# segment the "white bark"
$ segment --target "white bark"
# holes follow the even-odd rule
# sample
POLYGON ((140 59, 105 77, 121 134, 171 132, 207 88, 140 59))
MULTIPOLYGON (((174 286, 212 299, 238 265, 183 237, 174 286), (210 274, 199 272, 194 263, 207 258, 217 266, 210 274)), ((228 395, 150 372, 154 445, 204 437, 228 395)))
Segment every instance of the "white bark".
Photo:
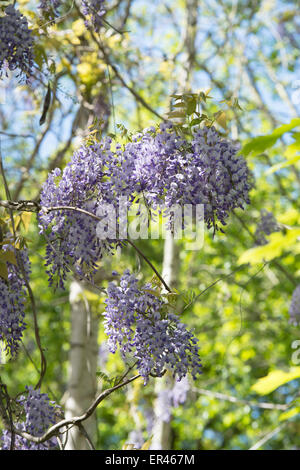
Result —
MULTIPOLYGON (((70 287, 71 327, 69 376, 68 389, 65 404, 65 415, 67 419, 76 416, 81 415, 90 405, 93 401, 96 395, 96 378, 98 351, 98 344, 97 340, 98 332, 98 320, 91 315, 88 303, 84 297, 83 289, 79 282, 73 281, 70 287)), ((66 450, 87 450, 90 448, 86 438, 77 427, 73 427, 68 433, 66 446, 66 450)), ((95 444, 97 430, 96 413, 84 422, 84 427, 91 441, 95 444)))
MULTIPOLYGON (((154 424, 152 432, 151 450, 167 450, 171 449, 171 422, 166 422, 161 419, 161 405, 157 397, 154 403, 154 424)), ((169 231, 167 231, 164 246, 164 253, 162 277, 170 287, 175 285, 178 269, 176 247, 174 239, 169 231)), ((172 384, 172 379, 167 373, 165 376, 160 379, 156 379, 155 389, 156 398, 162 390, 170 389, 170 384, 172 384)))

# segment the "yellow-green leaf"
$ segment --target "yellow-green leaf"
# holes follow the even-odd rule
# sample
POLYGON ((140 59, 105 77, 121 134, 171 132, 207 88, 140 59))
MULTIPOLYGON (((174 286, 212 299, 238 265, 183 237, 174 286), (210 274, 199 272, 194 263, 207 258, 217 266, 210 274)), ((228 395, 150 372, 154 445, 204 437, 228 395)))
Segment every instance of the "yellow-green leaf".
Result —
POLYGON ((298 155, 288 160, 274 165, 266 171, 266 174, 270 174, 275 172, 283 168, 285 168, 296 163, 300 160, 300 155, 298 155))
POLYGON ((5 280, 7 281, 8 279, 8 272, 6 263, 5 263, 1 261, 0 262, 0 277, 1 277, 5 280))
POLYGON ((168 113, 168 117, 171 118, 181 118, 185 117, 185 112, 178 111, 175 111, 168 113))
POLYGON ((140 450, 149 450, 151 443, 152 439, 152 435, 149 440, 146 441, 143 445, 140 450))
POLYGON ((240 153, 246 156, 250 154, 254 156, 258 155, 262 153, 267 149, 273 146, 282 135, 300 125, 300 118, 296 118, 291 120, 290 124, 283 125, 274 130, 271 134, 257 137, 252 139, 245 145, 243 147, 240 153))
POLYGON ((124 444, 124 447, 123 445, 122 450, 136 450, 134 444, 124 444))
POLYGON ((261 378, 251 387, 251 391, 252 390, 261 395, 265 395, 275 390, 282 385, 300 377, 300 367, 291 368, 289 372, 287 372, 280 370, 275 370, 271 372, 266 376, 261 378))
POLYGON ((293 138, 295 139, 295 142, 289 145, 286 149, 283 155, 286 159, 290 159, 294 157, 295 155, 299 153, 300 149, 300 135, 298 134, 294 134, 293 138))
POLYGON ((298 406, 296 406, 289 410, 282 413, 279 418, 279 421, 284 421, 293 417, 300 413, 300 407, 298 406))
POLYGON ((216 122, 217 120, 218 124, 220 124, 222 128, 226 130, 227 128, 227 121, 226 114, 225 112, 221 112, 219 116, 217 117, 216 122))
POLYGON ((145 289, 145 293, 146 292, 157 297, 160 297, 160 293, 156 290, 150 289, 145 289))
POLYGON ((286 233, 278 232, 274 233, 269 236, 269 244, 252 248, 244 252, 240 257, 238 261, 239 264, 249 263, 254 264, 260 263, 264 261, 269 261, 281 255, 284 250, 291 250, 297 241, 300 236, 300 228, 288 230, 286 233))
POLYGON ((11 263, 15 265, 17 265, 17 262, 15 254, 13 251, 0 251, 0 260, 3 262, 7 262, 11 263))

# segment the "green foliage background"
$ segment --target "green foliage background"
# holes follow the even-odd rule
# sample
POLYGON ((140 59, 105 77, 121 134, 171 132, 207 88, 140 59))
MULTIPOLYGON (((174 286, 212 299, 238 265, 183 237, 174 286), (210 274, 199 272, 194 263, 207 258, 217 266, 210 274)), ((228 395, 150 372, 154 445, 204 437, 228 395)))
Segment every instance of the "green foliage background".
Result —
MULTIPOLYGON (((299 371, 277 383, 278 375, 271 375, 271 388, 255 388, 258 380, 272 372, 294 370, 292 342, 300 339, 299 328, 290 324, 288 310, 293 290, 299 282, 300 269, 299 156, 300 138, 299 103, 292 99, 299 63, 299 50, 294 43, 299 25, 295 3, 282 1, 230 1, 199 2, 196 45, 190 73, 190 91, 208 91, 213 98, 202 103, 202 112, 215 116, 221 131, 242 142, 242 150, 255 177, 255 185, 251 193, 251 204, 245 211, 237 210, 231 216, 223 234, 206 232, 204 246, 200 251, 186 251, 185 240, 179 242, 180 272, 176 288, 188 296, 202 294, 181 316, 199 338, 204 374, 193 386, 186 403, 172 412, 172 439, 174 449, 248 449, 271 431, 278 430, 263 446, 268 449, 299 449, 299 371), (271 210, 283 229, 268 237, 269 244, 254 248, 254 235, 261 209, 271 210), (288 34, 282 37, 275 32, 283 24, 288 34)), ((48 171, 56 162, 62 168, 85 135, 76 130, 75 122, 83 130, 97 118, 103 133, 117 133, 119 122, 132 132, 158 123, 159 119, 152 111, 164 116, 173 110, 174 100, 169 97, 180 89, 188 49, 185 40, 189 25, 185 23, 190 1, 120 1, 112 4, 107 18, 122 34, 107 26, 98 38, 93 38, 76 11, 55 25, 42 25, 37 15, 36 2, 23 0, 18 3, 34 25, 37 38, 36 62, 40 70, 33 89, 12 81, 5 84, 7 101, 1 105, 0 114, 2 134, 1 143, 12 193, 23 199, 34 198, 48 171), (37 126, 49 81, 55 95, 45 127, 37 126), (96 114, 96 103, 102 111, 96 114)), ((33 214, 28 228, 20 224, 21 233, 27 240, 32 262, 31 283, 37 299, 42 343, 49 362, 43 389, 62 405, 67 382, 69 339, 70 332, 68 292, 53 292, 48 286, 43 264, 44 245, 33 214)), ((131 410, 136 406, 142 418, 145 404, 153 405, 153 383, 146 387, 138 382, 103 402, 98 410, 98 449, 120 449, 128 440, 128 435, 135 425, 131 410)), ((39 358, 33 335, 33 319, 28 305, 24 348, 16 360, 0 365, 0 373, 12 396, 20 393, 26 385, 36 384, 39 358)), ((126 247, 121 256, 103 260, 101 264, 108 272, 133 267, 145 280, 153 276, 146 266, 140 267, 136 254, 126 247)), ((161 271, 163 255, 163 241, 139 241, 139 246, 161 271)), ((122 373, 124 367, 118 355, 110 355, 103 372, 112 378, 122 373)), ((93 313, 102 316, 104 299, 86 292, 93 313)), ((98 386, 107 387, 108 381, 100 373, 98 386)), ((105 340, 104 331, 100 329, 99 344, 105 340)), ((0 198, 5 199, 4 191, 0 186, 0 198)), ((182 307, 184 303, 181 295, 177 304, 182 307)))

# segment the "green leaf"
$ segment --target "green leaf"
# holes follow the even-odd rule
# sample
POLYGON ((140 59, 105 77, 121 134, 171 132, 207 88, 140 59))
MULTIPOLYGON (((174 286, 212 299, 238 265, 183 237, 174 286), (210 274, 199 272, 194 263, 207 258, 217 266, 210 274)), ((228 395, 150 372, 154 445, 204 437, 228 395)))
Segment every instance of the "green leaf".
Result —
POLYGON ((200 124, 202 120, 201 118, 197 118, 192 120, 190 125, 193 126, 200 124))
POLYGON ((185 106, 184 103, 180 102, 179 103, 175 103, 173 106, 173 108, 180 108, 184 109, 185 106))
POLYGON ((300 407, 298 406, 296 406, 289 410, 284 412, 280 415, 279 420, 280 422, 285 421, 299 414, 300 412, 300 407))
POLYGON ((185 112, 181 111, 175 111, 168 113, 168 117, 173 118, 181 118, 185 117, 185 112))
POLYGON ((52 75, 56 73, 56 65, 54 61, 53 61, 50 66, 49 69, 49 70, 52 75))
POLYGON ((244 155, 244 156, 248 156, 250 153, 253 157, 262 153, 267 149, 271 147, 276 143, 278 138, 276 136, 268 135, 267 136, 263 136, 257 137, 253 139, 243 147, 240 153, 244 155))
POLYGON ((173 95, 169 95, 176 100, 182 99, 183 95, 175 94, 171 94, 173 95))
POLYGON ((226 114, 223 110, 216 118, 216 120, 221 127, 226 130, 227 128, 227 121, 226 114))
POLYGON ((146 292, 157 297, 160 297, 160 293, 157 291, 153 289, 145 289, 144 292, 146 292))
POLYGON ((28 232, 32 215, 32 213, 30 212, 23 212, 21 216, 22 223, 24 227, 25 231, 25 233, 28 232))
POLYGON ((8 273, 7 266, 5 262, 0 261, 0 277, 1 277, 5 280, 7 281, 8 279, 8 273))
POLYGON ((283 385, 295 379, 300 378, 300 367, 291 368, 289 372, 287 372, 280 370, 275 370, 271 372, 266 376, 261 378, 251 387, 251 391, 252 390, 261 395, 265 395, 272 392, 282 385, 283 385))
POLYGON ((280 137, 287 132, 288 132, 298 126, 300 126, 300 118, 295 118, 291 120, 289 124, 286 124, 281 126, 273 131, 272 135, 277 136, 278 138, 280 137))
POLYGON ((283 125, 274 130, 271 134, 254 138, 249 142, 241 148, 240 154, 247 156, 251 153, 253 157, 262 153, 267 149, 275 145, 277 141, 282 135, 300 125, 300 118, 296 118, 291 120, 290 124, 283 125))
POLYGON ((196 99, 192 99, 188 101, 187 108, 187 115, 189 116, 193 114, 196 110, 197 103, 196 99))
POLYGON ((284 250, 291 250, 297 240, 300 236, 300 228, 296 228, 289 230, 285 233, 280 232, 272 233, 269 238, 269 244, 252 248, 244 252, 240 257, 238 261, 239 264, 249 263, 254 264, 260 263, 264 261, 269 261, 281 255, 284 250))
POLYGON ((35 61, 40 69, 42 69, 43 63, 46 63, 47 61, 47 56, 44 48, 36 43, 35 42, 34 51, 35 57, 35 61))
POLYGON ((13 251, 0 251, 0 261, 4 262, 8 262, 13 264, 16 265, 17 265, 17 262, 15 254, 13 251))
POLYGON ((152 436, 151 435, 150 439, 147 440, 142 446, 140 450, 149 450, 152 440, 152 436))

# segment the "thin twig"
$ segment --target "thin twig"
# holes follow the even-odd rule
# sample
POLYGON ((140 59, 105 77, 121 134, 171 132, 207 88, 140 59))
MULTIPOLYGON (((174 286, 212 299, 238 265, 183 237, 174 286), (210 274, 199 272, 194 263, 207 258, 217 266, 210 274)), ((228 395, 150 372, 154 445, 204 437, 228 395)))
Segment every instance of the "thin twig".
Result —
POLYGON ((287 410, 292 404, 279 404, 264 402, 258 402, 250 400, 242 399, 229 395, 200 388, 201 389, 195 388, 191 390, 202 395, 205 395, 209 397, 216 398, 220 400, 228 401, 232 403, 243 404, 248 405, 251 407, 255 407, 265 409, 275 409, 283 411, 287 410))
POLYGON ((171 293, 172 291, 170 287, 167 284, 154 266, 150 261, 136 245, 130 239, 126 239, 126 242, 131 245, 144 260, 151 268, 164 286, 167 290, 167 291, 171 293))
POLYGON ((283 429, 287 424, 287 422, 278 426, 270 432, 268 433, 255 444, 248 450, 257 450, 261 447, 267 442, 271 439, 283 429))

